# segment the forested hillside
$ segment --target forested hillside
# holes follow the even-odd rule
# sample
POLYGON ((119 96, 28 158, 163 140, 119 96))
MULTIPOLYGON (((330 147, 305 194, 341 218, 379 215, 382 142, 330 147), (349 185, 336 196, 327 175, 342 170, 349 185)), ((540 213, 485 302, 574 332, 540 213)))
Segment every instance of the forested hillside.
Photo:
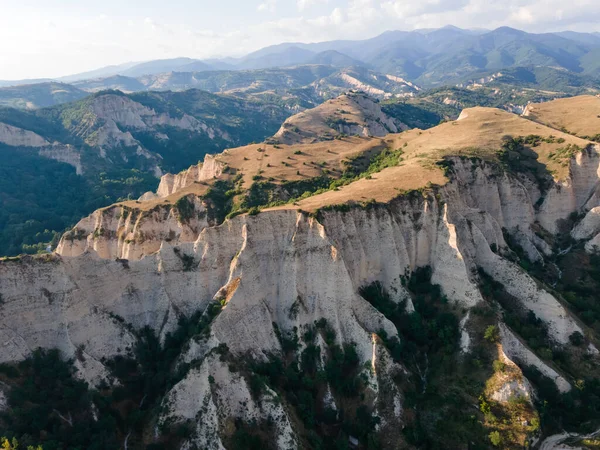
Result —
POLYGON ((21 253, 34 253, 57 241, 57 237, 81 217, 100 207, 109 205, 120 199, 135 199, 145 192, 156 189, 161 173, 179 171, 201 160, 206 154, 219 152, 225 148, 261 140, 275 133, 285 118, 292 113, 284 107, 255 99, 250 101, 194 90, 185 92, 140 93, 127 96, 117 91, 98 93, 73 103, 29 111, 6 108, 0 110, 0 200, 0 255, 15 255, 21 253))

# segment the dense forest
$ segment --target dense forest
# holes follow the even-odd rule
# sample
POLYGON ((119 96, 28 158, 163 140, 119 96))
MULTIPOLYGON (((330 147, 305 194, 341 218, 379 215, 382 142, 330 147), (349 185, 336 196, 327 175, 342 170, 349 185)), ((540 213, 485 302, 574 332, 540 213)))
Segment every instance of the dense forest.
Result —
POLYGON ((0 255, 14 255, 22 253, 34 253, 45 250, 48 244, 56 244, 61 234, 82 218, 99 208, 124 198, 136 198, 144 192, 155 189, 158 181, 153 175, 133 169, 114 170, 110 172, 103 172, 88 178, 77 175, 74 168, 66 164, 43 158, 32 151, 0 145, 0 156, 3 160, 0 169, 0 255))

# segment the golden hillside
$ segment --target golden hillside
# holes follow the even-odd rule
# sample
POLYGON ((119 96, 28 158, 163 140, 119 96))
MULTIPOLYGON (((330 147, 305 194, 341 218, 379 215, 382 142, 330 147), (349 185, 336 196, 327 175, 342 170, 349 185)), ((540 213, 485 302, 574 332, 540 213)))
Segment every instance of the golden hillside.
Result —
POLYGON ((285 144, 310 143, 330 140, 346 135, 357 135, 363 137, 375 136, 380 137, 407 129, 407 126, 400 121, 392 118, 383 113, 378 102, 369 97, 365 94, 357 92, 351 92, 326 102, 314 108, 300 113, 288 118, 273 138, 274 142, 285 144))
POLYGON ((584 149, 590 142, 531 121, 498 109, 477 107, 465 110, 457 121, 448 122, 428 130, 412 130, 399 134, 389 135, 384 140, 387 148, 402 150, 402 161, 398 166, 386 168, 380 172, 354 182, 335 191, 327 192, 298 202, 296 206, 302 209, 310 211, 329 205, 345 203, 349 201, 362 202, 372 200, 385 203, 405 191, 422 188, 430 184, 443 184, 447 181, 441 169, 435 164, 447 156, 474 156, 496 162, 505 137, 524 137, 532 135, 547 139, 532 149, 538 155, 538 159, 556 178, 561 179, 568 175, 568 169, 563 158, 558 156, 570 144, 584 149))
POLYGON ((533 120, 553 128, 577 135, 581 137, 593 137, 600 134, 600 97, 590 95, 559 99, 545 103, 533 104, 529 105, 524 115, 533 120))
MULTIPOLYGON (((404 192, 419 189, 432 184, 443 185, 447 180, 441 167, 437 164, 448 156, 471 156, 498 162, 500 149, 508 138, 529 138, 524 145, 536 154, 539 168, 556 179, 564 179, 568 174, 568 162, 571 156, 589 145, 589 141, 505 111, 493 108, 476 107, 464 110, 458 120, 444 123, 428 130, 415 129, 399 133, 393 133, 381 138, 348 136, 330 140, 296 144, 270 143, 255 144, 226 150, 214 158, 227 169, 218 178, 194 183, 166 197, 142 202, 126 202, 127 206, 148 209, 164 203, 174 203, 181 197, 191 194, 203 196, 217 180, 226 181, 236 193, 233 199, 233 210, 253 206, 301 209, 311 211, 330 205, 368 201, 387 202, 404 192), (265 196, 262 203, 248 203, 245 199, 252 188, 260 190, 265 196), (335 179, 341 182, 330 185, 335 179)), ((352 97, 343 96, 327 104, 327 109, 344 104, 352 97)), ((322 115, 324 109, 320 107, 305 114, 322 115)))

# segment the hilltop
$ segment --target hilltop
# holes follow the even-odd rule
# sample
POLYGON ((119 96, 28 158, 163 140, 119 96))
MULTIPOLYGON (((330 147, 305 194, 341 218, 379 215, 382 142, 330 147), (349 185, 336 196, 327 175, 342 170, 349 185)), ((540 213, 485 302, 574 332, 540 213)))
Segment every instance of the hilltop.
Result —
POLYGON ((533 103, 529 105, 523 115, 532 120, 577 136, 598 141, 600 140, 600 97, 588 95, 565 99, 559 99, 544 103, 533 103))
POLYGON ((295 115, 287 119, 279 130, 273 137, 272 141, 285 144, 306 143, 323 140, 330 140, 345 135, 356 135, 364 137, 379 136, 384 136, 390 133, 394 133, 409 128, 398 119, 393 118, 384 113, 380 105, 366 94, 356 92, 352 92, 324 103, 314 108, 295 115))
POLYGON ((515 156, 519 170, 531 172, 533 180, 547 176, 553 176, 559 180, 564 179, 568 174, 567 168, 563 165, 564 160, 557 156, 565 148, 572 146, 583 149, 590 145, 589 141, 577 138, 548 127, 539 126, 517 116, 498 109, 478 107, 464 110, 458 120, 449 122, 427 130, 410 130, 399 135, 390 135, 383 139, 382 146, 388 149, 396 149, 399 155, 397 167, 390 167, 361 180, 343 187, 336 191, 323 194, 300 201, 297 206, 302 210, 314 211, 320 208, 352 202, 388 202, 403 192, 422 189, 432 185, 444 185, 447 181, 444 172, 443 161, 448 157, 479 158, 486 161, 500 163, 504 155, 500 152, 509 137, 514 138, 533 136, 531 153, 515 156))

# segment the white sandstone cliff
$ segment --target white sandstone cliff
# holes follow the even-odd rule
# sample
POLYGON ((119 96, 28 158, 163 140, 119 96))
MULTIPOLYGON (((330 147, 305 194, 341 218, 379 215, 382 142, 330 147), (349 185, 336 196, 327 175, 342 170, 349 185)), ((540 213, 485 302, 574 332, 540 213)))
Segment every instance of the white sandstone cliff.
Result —
POLYGON ((47 158, 66 163, 74 167, 78 175, 83 174, 83 168, 81 162, 81 155, 73 146, 56 143, 51 143, 36 133, 6 124, 0 122, 0 142, 9 146, 16 147, 33 148, 37 149, 39 155, 47 158))
POLYGON ((217 160, 213 155, 206 155, 203 162, 191 167, 184 171, 177 174, 165 174, 161 179, 156 195, 159 197, 166 197, 181 190, 194 183, 218 178, 222 175, 225 165, 217 160))
POLYGON ((64 235, 59 243, 56 252, 61 255, 71 257, 79 256, 88 251, 94 251, 99 257, 109 259, 118 259, 138 260, 159 250, 163 242, 168 242, 174 244, 194 242, 202 230, 208 226, 207 210, 201 199, 195 196, 189 196, 188 201, 192 209, 191 217, 182 217, 181 213, 176 206, 159 204, 150 210, 140 210, 118 205, 96 211, 91 215, 81 220, 74 229, 64 235))
MULTIPOLYGON (((358 294, 359 287, 379 280, 397 301, 408 298, 401 279, 419 267, 431 266, 433 283, 438 283, 450 302, 468 310, 483 300, 478 288, 478 267, 504 286, 524 310, 531 310, 548 325, 549 335, 558 343, 567 343, 570 332, 582 330, 557 298, 540 286, 519 267, 501 256, 507 250, 502 230, 519 231, 522 243, 530 243, 531 251, 546 251, 530 229, 537 221, 553 229, 579 207, 593 207, 596 189, 592 174, 598 171, 598 156, 592 151, 579 157, 569 179, 536 208, 541 191, 486 164, 454 158, 452 181, 434 192, 405 195, 384 205, 347 211, 323 211, 318 220, 293 209, 268 211, 254 216, 238 216, 218 226, 210 226, 202 199, 190 196, 195 216, 184 221, 173 206, 161 205, 146 211, 116 206, 93 213, 62 239, 57 255, 0 262, 1 326, 0 362, 21 360, 37 347, 57 347, 67 356, 75 356, 77 349, 85 349, 80 365, 81 375, 94 384, 105 377, 101 359, 130 352, 135 339, 124 323, 139 329, 148 325, 162 337, 176 327, 178 317, 205 310, 213 300, 224 301, 224 308, 211 324, 210 333, 205 342, 191 344, 183 360, 198 363, 167 396, 167 409, 161 420, 183 421, 198 417, 206 418, 186 444, 223 448, 217 433, 231 416, 250 419, 277 416, 278 448, 293 448, 298 445, 288 414, 266 394, 260 405, 249 396, 247 383, 218 360, 213 349, 224 343, 233 355, 250 355, 258 360, 282 349, 273 324, 284 332, 301 329, 324 317, 335 331, 337 344, 355 344, 361 363, 369 368, 369 400, 387 422, 402 422, 402 393, 386 391, 385 379, 403 372, 403 368, 393 362, 373 334, 383 329, 390 338, 397 335, 394 325, 358 294)), ((562 392, 571 389, 568 381, 524 346, 508 328, 501 326, 501 344, 507 357, 520 364, 533 365, 556 382, 562 392)), ((165 188, 166 192, 184 184, 187 177, 196 178, 203 167, 165 188)), ((522 386, 508 385, 504 391, 524 390, 522 386)))

